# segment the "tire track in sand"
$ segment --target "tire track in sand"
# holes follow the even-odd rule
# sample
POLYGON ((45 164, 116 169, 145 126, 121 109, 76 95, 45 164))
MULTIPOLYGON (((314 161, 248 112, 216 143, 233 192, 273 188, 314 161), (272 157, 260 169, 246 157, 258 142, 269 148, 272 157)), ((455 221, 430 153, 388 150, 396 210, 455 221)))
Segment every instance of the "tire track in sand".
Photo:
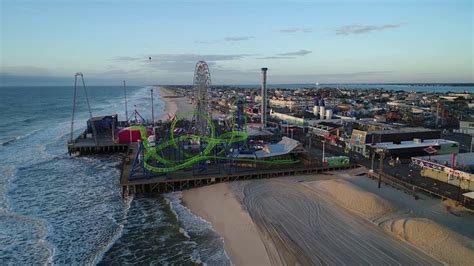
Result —
POLYGON ((272 261, 288 265, 300 264, 305 265, 411 265, 429 264, 434 265, 441 264, 437 260, 392 237, 379 228, 362 219, 351 214, 333 203, 326 197, 317 193, 298 183, 282 179, 271 179, 248 182, 239 188, 243 191, 242 196, 242 201, 263 236, 264 241, 273 241, 268 246, 274 245, 276 252, 269 252, 272 261))

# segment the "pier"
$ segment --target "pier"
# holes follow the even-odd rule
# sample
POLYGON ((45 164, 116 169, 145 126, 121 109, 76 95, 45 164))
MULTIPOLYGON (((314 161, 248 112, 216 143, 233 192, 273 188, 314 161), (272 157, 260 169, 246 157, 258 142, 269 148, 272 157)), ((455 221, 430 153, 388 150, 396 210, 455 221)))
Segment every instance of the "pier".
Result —
POLYGON ((130 149, 123 159, 121 171, 120 183, 122 187, 122 193, 123 197, 127 197, 136 193, 165 193, 184 190, 218 183, 244 180, 263 179, 279 177, 316 174, 333 171, 355 168, 360 166, 356 164, 352 164, 345 166, 332 167, 324 166, 307 166, 287 167, 279 169, 266 169, 252 168, 230 174, 215 173, 215 174, 192 175, 191 173, 183 171, 160 177, 135 179, 131 180, 129 178, 134 159, 138 152, 130 149))
POLYGON ((127 152, 129 148, 129 144, 120 144, 116 143, 110 138, 103 138, 99 139, 98 143, 96 144, 94 139, 87 139, 77 138, 72 142, 68 143, 68 154, 71 155, 77 154, 80 155, 93 154, 104 153, 108 153, 127 152))
POLYGON ((85 83, 83 74, 79 72, 75 74, 74 88, 73 105, 70 134, 70 139, 67 145, 68 153, 70 155, 81 155, 107 153, 126 152, 129 148, 129 143, 119 143, 115 141, 117 129, 120 127, 128 126, 129 122, 127 121, 119 121, 116 114, 104 116, 93 117, 87 90, 85 83), (74 125, 76 112, 78 84, 78 76, 82 84, 85 98, 89 114, 89 117, 85 131, 80 134, 77 138, 74 138, 74 125))

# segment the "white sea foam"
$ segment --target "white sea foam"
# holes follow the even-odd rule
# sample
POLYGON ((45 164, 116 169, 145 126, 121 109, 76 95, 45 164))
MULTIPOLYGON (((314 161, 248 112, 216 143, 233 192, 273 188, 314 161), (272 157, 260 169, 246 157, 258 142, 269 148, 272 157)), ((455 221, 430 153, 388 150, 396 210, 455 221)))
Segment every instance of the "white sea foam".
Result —
POLYGON ((24 139, 40 131, 40 129, 35 129, 37 130, 32 130, 32 131, 25 134, 14 137, 9 140, 2 142, 0 142, 0 148, 1 150, 1 146, 7 146, 12 144, 17 141, 24 139))
MULTIPOLYGON (((52 117, 48 124, 38 124, 38 129, 17 137, 7 145, 0 146, 0 169, 2 173, 0 177, 0 220, 11 219, 4 228, 10 228, 9 236, 19 239, 12 242, 17 246, 4 247, 0 242, 0 248, 10 256, 12 264, 23 263, 66 264, 98 263, 123 234, 124 226, 133 199, 122 201, 118 180, 119 170, 117 169, 118 157, 85 157, 71 158, 66 155, 65 143, 70 133, 70 120, 56 121, 52 117), (35 233, 26 233, 35 228, 35 233), (104 201, 101 206, 96 204, 104 201), (35 259, 38 255, 42 260, 35 259), (32 226, 34 220, 37 225, 32 226)), ((114 99, 94 107, 98 113, 118 113, 123 106, 114 99)), ((133 91, 129 96, 129 101, 140 106, 140 101, 147 101, 148 87, 133 91)), ((76 127, 75 134, 79 134, 84 128, 89 114, 85 111, 77 114, 75 122, 76 127)))
POLYGON ((211 223, 200 217, 192 213, 191 210, 182 204, 182 192, 178 191, 178 192, 167 193, 163 195, 175 216, 178 220, 180 227, 179 231, 183 233, 187 237, 192 240, 195 235, 205 235, 212 238, 203 243, 200 243, 193 257, 195 261, 202 261, 202 258, 205 258, 204 263, 208 262, 211 264, 230 265, 231 263, 230 259, 224 248, 224 241, 222 237, 218 235, 216 231, 213 228, 211 223))
POLYGON ((110 239, 106 244, 101 247, 98 248, 97 252, 93 258, 92 260, 92 264, 95 265, 99 263, 102 259, 104 255, 118 240, 122 236, 123 232, 124 226, 123 224, 119 224, 117 229, 110 239))
POLYGON ((186 230, 184 230, 181 226, 179 229, 179 232, 185 236, 185 237, 189 239, 190 237, 188 233, 187 234, 186 230))

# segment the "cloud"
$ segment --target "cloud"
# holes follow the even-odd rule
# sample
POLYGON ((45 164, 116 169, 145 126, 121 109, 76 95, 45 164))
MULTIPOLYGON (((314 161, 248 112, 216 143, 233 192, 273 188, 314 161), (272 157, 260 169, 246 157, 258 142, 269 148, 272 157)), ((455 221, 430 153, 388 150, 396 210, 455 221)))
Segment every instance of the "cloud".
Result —
POLYGON ((235 37, 227 37, 223 39, 226 41, 242 41, 249 40, 254 38, 254 36, 239 36, 235 37))
POLYGON ((313 29, 309 28, 293 27, 292 28, 288 28, 276 30, 279 32, 284 33, 295 33, 299 32, 304 33, 309 33, 313 31, 311 30, 313 29))
POLYGON ((293 52, 291 52, 276 54, 279 56, 303 56, 311 53, 313 52, 308 50, 302 49, 301 50, 293 52))
POLYGON ((112 59, 112 60, 119 61, 138 61, 146 58, 144 57, 138 57, 122 56, 117 56, 113 58, 112 59))
POLYGON ((220 41, 218 40, 213 40, 209 41, 195 41, 195 43, 200 44, 212 44, 217 43, 220 41))
POLYGON ((268 56, 266 57, 260 57, 256 59, 260 59, 267 60, 282 59, 292 59, 296 57, 288 56, 268 56))
POLYGON ((303 49, 293 52, 289 52, 277 54, 273 56, 258 57, 255 59, 264 60, 274 60, 289 59, 293 59, 297 57, 298 56, 304 56, 311 53, 312 51, 311 51, 303 49))
POLYGON ((141 62, 141 67, 145 70, 156 69, 174 72, 186 72, 193 71, 196 62, 202 60, 207 62, 209 66, 214 65, 219 61, 226 61, 239 60, 252 55, 248 54, 181 54, 152 54, 144 56, 117 56, 110 59, 125 62, 141 62), (151 60, 147 59, 151 56, 151 60))
POLYGON ((338 35, 343 35, 358 34, 369 33, 375 31, 381 31, 387 29, 400 27, 400 25, 398 24, 387 24, 379 26, 369 25, 360 25, 355 24, 351 25, 347 25, 339 27, 335 29, 334 30, 337 36, 338 35))
POLYGON ((93 72, 88 73, 88 75, 96 77, 107 77, 126 76, 132 74, 140 73, 144 70, 140 69, 134 69, 128 70, 113 68, 115 69, 110 69, 105 71, 93 72))
POLYGON ((152 58, 152 60, 169 61, 189 61, 196 62, 200 60, 211 61, 219 61, 236 60, 241 59, 245 57, 250 56, 250 54, 206 54, 202 55, 198 54, 153 54, 155 55, 150 55, 152 58))
POLYGON ((52 75, 49 69, 43 68, 44 67, 26 66, 6 66, 0 65, 0 72, 1 72, 5 74, 19 75, 32 76, 38 76, 45 75, 47 76, 52 75))
POLYGON ((213 83, 239 83, 239 80, 245 80, 252 76, 256 81, 261 73, 258 71, 252 71, 236 69, 229 66, 232 62, 248 58, 253 58, 256 54, 206 54, 185 53, 181 54, 152 54, 146 55, 146 60, 139 61, 138 66, 134 61, 135 58, 141 59, 145 56, 116 56, 111 59, 121 59, 130 60, 123 62, 128 63, 123 65, 133 69, 127 70, 123 70, 111 68, 107 71, 100 73, 94 73, 94 77, 103 76, 109 78, 115 78, 122 77, 128 80, 132 77, 138 84, 138 81, 144 82, 145 81, 154 84, 192 84, 193 80, 193 73, 197 62, 202 60, 207 62, 211 72, 213 83), (153 58, 148 61, 148 57, 153 58))
POLYGON ((222 41, 229 42, 233 42, 244 41, 249 40, 255 38, 254 36, 230 36, 222 39, 206 41, 198 40, 200 41, 195 41, 195 43, 202 44, 213 44, 218 43, 222 41))
POLYGON ((0 72, 0 86, 32 86, 30 85, 39 86, 49 86, 58 85, 73 84, 74 80, 73 76, 67 77, 52 76, 36 75, 29 75, 4 73, 0 72))
POLYGON ((217 62, 240 60, 252 55, 249 54, 186 54, 156 54, 150 55, 153 59, 144 62, 143 67, 150 69, 155 69, 164 70, 170 72, 190 72, 194 71, 195 63, 202 60, 207 62, 210 67, 215 67, 217 64, 217 62))
MULTIPOLYGON (((74 84, 74 75, 64 76, 22 75, 14 75, 0 72, 0 86, 71 86, 71 88, 74 84)), ((122 80, 126 79, 128 85, 137 85, 148 84, 152 83, 152 80, 145 80, 151 77, 141 77, 137 78, 130 76, 111 77, 106 77, 102 75, 95 75, 91 73, 84 73, 86 85, 89 86, 103 85, 105 86, 109 85, 122 86, 122 80)))

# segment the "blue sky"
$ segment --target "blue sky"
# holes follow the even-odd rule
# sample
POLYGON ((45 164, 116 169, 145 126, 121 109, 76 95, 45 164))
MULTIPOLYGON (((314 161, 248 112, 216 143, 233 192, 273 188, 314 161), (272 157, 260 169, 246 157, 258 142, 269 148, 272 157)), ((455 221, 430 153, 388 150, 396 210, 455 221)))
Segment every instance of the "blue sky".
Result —
POLYGON ((209 63, 214 84, 254 84, 259 82, 260 67, 268 67, 269 82, 275 83, 440 82, 474 82, 473 51, 473 1, 403 1, 224 1, 87 1, 1 0, 1 62, 0 77, 3 85, 68 84, 75 72, 82 71, 91 84, 120 84, 124 78, 131 84, 191 84, 195 62, 205 60, 209 63))

